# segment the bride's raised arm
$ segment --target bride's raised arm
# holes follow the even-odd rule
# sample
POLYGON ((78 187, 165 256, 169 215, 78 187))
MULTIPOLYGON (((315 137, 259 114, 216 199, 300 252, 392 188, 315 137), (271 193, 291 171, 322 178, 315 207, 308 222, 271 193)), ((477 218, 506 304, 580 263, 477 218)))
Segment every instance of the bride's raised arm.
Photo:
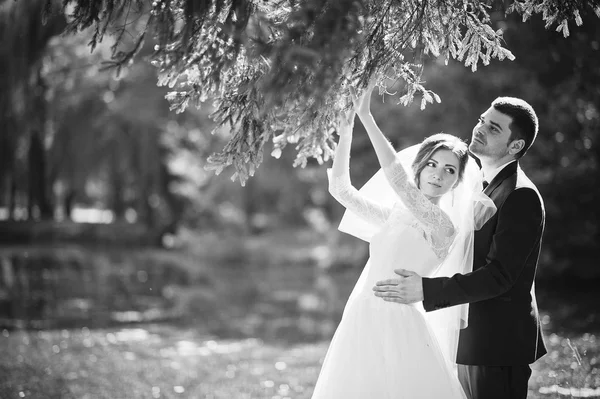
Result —
POLYGON ((391 208, 382 205, 363 196, 351 183, 349 171, 349 163, 352 138, 353 122, 355 114, 352 110, 347 117, 340 117, 339 132, 339 141, 335 152, 333 166, 328 172, 329 182, 329 191, 333 197, 345 207, 356 214, 369 223, 378 226, 382 225, 388 218, 391 213, 391 208))
POLYGON ((367 132, 382 168, 389 183, 400 199, 413 215, 434 232, 441 233, 442 236, 450 236, 455 232, 450 220, 440 208, 429 200, 409 178, 408 174, 397 156, 396 151, 375 122, 370 110, 370 98, 373 87, 371 84, 359 99, 353 92, 354 106, 359 117, 367 132))
POLYGON ((371 83, 359 99, 351 88, 352 99, 356 113, 366 130, 368 134, 379 161, 381 167, 384 168, 394 162, 396 158, 396 151, 388 140, 380 130, 373 117, 370 110, 370 97, 374 86, 371 83))

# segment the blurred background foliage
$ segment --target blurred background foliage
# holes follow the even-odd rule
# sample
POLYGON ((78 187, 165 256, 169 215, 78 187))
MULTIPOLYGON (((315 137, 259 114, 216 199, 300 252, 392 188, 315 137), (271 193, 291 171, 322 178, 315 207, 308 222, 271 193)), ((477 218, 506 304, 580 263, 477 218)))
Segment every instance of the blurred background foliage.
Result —
MULTIPOLYGON (((168 89, 156 85, 156 69, 147 62, 155 44, 148 39, 136 60, 119 74, 102 69, 110 55, 110 38, 89 52, 90 31, 71 36, 60 34, 67 21, 57 15, 42 24, 40 2, 0 2, 0 220, 0 246, 6 248, 24 245, 28 248, 48 242, 87 243, 117 246, 148 246, 170 250, 192 248, 192 253, 205 253, 191 237, 209 234, 233 238, 219 255, 241 265, 249 261, 248 243, 262 235, 271 239, 283 231, 311 231, 313 239, 329 247, 325 255, 317 253, 311 260, 317 265, 363 267, 367 246, 335 230, 343 210, 327 193, 326 167, 311 161, 305 168, 292 168, 295 152, 288 146, 278 158, 267 157, 245 187, 205 170, 207 156, 221 149, 228 140, 229 131, 213 131, 210 102, 175 115, 164 98, 168 89)), ((539 16, 524 24, 514 17, 493 14, 495 27, 504 29, 505 46, 516 55, 516 61, 495 61, 474 73, 459 63, 430 60, 425 65, 426 86, 440 95, 442 102, 420 110, 417 103, 405 108, 397 104, 399 96, 384 96, 372 104, 376 120, 398 148, 417 143, 429 134, 442 131, 468 139, 479 115, 497 95, 521 96, 533 105, 541 121, 537 142, 520 164, 539 188, 546 202, 547 224, 539 273, 540 287, 554 287, 571 283, 573 287, 596 287, 600 278, 598 241, 599 161, 600 48, 600 28, 595 17, 584 17, 583 26, 572 28, 570 38, 546 29, 539 16)), ((354 185, 360 186, 377 170, 377 161, 361 126, 357 122, 351 166, 354 185)), ((256 248, 277 247, 276 240, 256 248)), ((264 254, 254 262, 269 263, 264 254)), ((218 241, 203 241, 203 245, 218 245, 218 241)), ((139 280, 137 268, 129 274, 139 280)), ((129 28, 135 32, 135 20, 129 28)))

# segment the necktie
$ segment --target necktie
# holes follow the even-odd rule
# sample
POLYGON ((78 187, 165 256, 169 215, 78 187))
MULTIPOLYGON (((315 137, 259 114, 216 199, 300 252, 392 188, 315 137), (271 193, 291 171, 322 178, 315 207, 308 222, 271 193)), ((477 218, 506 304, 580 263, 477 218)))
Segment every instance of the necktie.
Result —
POLYGON ((483 183, 483 190, 485 190, 489 184, 488 182, 484 180, 483 183))

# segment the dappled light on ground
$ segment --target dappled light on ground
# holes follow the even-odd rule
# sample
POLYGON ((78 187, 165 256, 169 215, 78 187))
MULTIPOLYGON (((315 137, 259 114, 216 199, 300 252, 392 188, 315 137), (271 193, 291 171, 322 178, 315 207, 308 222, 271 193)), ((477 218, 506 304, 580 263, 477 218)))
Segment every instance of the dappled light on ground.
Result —
POLYGON ((154 325, 143 328, 97 331, 49 331, 42 333, 4 331, 2 339, 10 344, 9 353, 0 362, 0 397, 55 398, 237 398, 307 397, 317 373, 323 345, 295 345, 288 348, 267 344, 258 339, 228 340, 209 339, 189 329, 184 330, 154 325))
POLYGON ((548 354, 534 364, 534 373, 530 381, 530 387, 535 387, 536 391, 543 397, 600 397, 600 370, 598 366, 600 362, 600 349, 598 336, 591 334, 586 334, 570 337, 566 337, 552 333, 547 338, 548 354))
MULTIPOLYGON (((185 252, 153 252, 143 253, 120 251, 97 255, 101 259, 109 259, 92 272, 85 261, 78 266, 51 260, 46 252, 28 248, 28 264, 12 256, 10 264, 14 288, 31 278, 28 292, 41 293, 49 311, 86 299, 90 305, 67 323, 54 317, 61 313, 43 312, 32 303, 6 302, 22 322, 0 326, 0 347, 7 348, 0 359, 0 398, 81 399, 145 398, 228 399, 309 399, 329 343, 339 321, 346 299, 362 268, 356 266, 363 254, 355 242, 329 243, 335 250, 325 249, 322 236, 310 232, 295 230, 275 234, 250 237, 246 240, 206 237, 185 252), (45 328, 37 330, 28 322, 29 314, 45 328), (109 317, 91 310, 99 304, 109 304, 102 307, 109 317), (152 324, 151 314, 171 315, 152 324), (38 261, 33 261, 39 253, 45 254, 38 261), (34 274, 42 269, 41 277, 34 274)), ((600 385, 598 331, 593 321, 593 307, 578 296, 559 296, 554 292, 539 297, 542 306, 541 316, 550 353, 534 364, 529 399, 597 397, 600 385)), ((85 253, 80 250, 63 253, 69 259, 85 259, 85 253)))
POLYGON ((580 398, 589 398, 600 397, 600 388, 592 389, 594 388, 581 388, 561 387, 557 385, 554 385, 550 387, 543 387, 538 391, 542 394, 549 395, 556 394, 567 397, 580 398))
MULTIPOLYGON (((0 360, 0 398, 87 398, 91 399, 116 398, 204 398, 221 399, 238 398, 259 399, 310 398, 324 356, 328 346, 328 340, 282 345, 255 338, 245 339, 224 339, 199 333, 192 328, 177 328, 161 325, 147 325, 134 328, 97 330, 82 329, 29 332, 3 330, 0 338, 9 350, 0 360)), ((600 398, 600 373, 597 367, 600 357, 596 336, 590 334, 569 339, 553 334, 548 341, 549 354, 536 363, 530 383, 530 398, 600 398)))

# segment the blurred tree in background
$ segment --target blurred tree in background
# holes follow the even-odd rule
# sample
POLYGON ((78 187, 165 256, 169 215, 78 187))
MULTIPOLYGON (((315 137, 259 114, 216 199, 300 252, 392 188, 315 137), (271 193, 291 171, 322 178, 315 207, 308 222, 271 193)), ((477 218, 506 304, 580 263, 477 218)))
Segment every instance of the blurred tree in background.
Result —
MULTIPOLYGON (((397 96, 384 95, 372 106, 376 119, 398 148, 417 142, 430 133, 445 131, 468 139, 478 116, 497 95, 525 97, 536 109, 541 120, 539 140, 521 164, 541 189, 548 212, 542 275, 599 276, 595 264, 598 254, 598 133, 599 74, 596 62, 600 45, 597 18, 585 11, 598 10, 598 2, 523 1, 455 2, 408 2, 315 1, 291 2, 211 1, 156 1, 151 6, 141 1, 68 1, 62 10, 54 1, 0 1, 0 206, 12 219, 69 218, 76 206, 111 210, 114 220, 136 221, 159 230, 172 230, 180 222, 199 229, 234 229, 254 234, 268 228, 321 223, 319 217, 338 221, 341 210, 327 194, 325 174, 321 165, 332 147, 336 113, 347 105, 342 84, 364 85, 370 78, 395 63, 397 76, 379 83, 397 96), (260 173, 248 180, 244 189, 205 170, 208 165, 233 165, 241 182, 261 162, 263 150, 281 158, 265 157, 260 173), (438 29, 425 23, 444 16, 455 19, 439 26, 454 27, 462 46, 451 50, 452 40, 440 37, 436 52, 425 35, 438 29), (468 49, 487 34, 490 60, 469 58, 468 49), (440 95, 442 102, 421 110, 421 103, 399 108, 415 94, 426 102, 435 98, 430 90, 440 95), (514 53, 516 61, 493 60, 493 50, 508 57, 500 45, 514 53), (379 63, 369 64, 368 48, 379 51, 379 63), (405 27, 394 25, 401 11, 406 11, 405 27), (395 30, 404 29, 395 42, 387 41, 395 30), (476 74, 463 66, 480 64, 476 74), (299 159, 306 164, 303 169, 292 167, 299 159), (59 35, 65 30, 82 32, 77 35, 59 35), (173 87, 156 86, 157 72, 162 83, 173 87), (204 100, 202 108, 186 107, 204 100), (210 155, 221 150, 221 155, 208 161, 210 155), (119 76, 103 67, 118 68, 119 76), (174 104, 182 113, 168 112, 174 104), (444 56, 427 58, 427 52, 444 56), (532 16, 526 25, 520 19, 532 16)), ((354 184, 361 185, 378 168, 367 139, 358 126, 351 164, 354 184)))
POLYGON ((119 70, 131 63, 150 35, 156 42, 151 62, 158 67, 159 83, 174 89, 167 95, 172 107, 180 113, 191 103, 198 105, 210 98, 215 106, 214 118, 218 126, 229 128, 231 137, 223 150, 209 158, 209 166, 218 173, 231 164, 235 169, 234 177, 244 184, 262 161, 264 144, 272 140, 277 152, 290 142, 297 144, 298 155, 294 164, 305 166, 309 157, 322 162, 330 158, 334 144, 330 133, 336 128, 338 112, 349 107, 347 85, 363 88, 375 77, 382 92, 390 85, 402 83, 400 102, 406 105, 417 95, 421 97, 421 106, 439 100, 436 94, 424 87, 422 82, 423 62, 428 57, 441 57, 446 63, 454 58, 475 71, 480 64, 487 65, 494 59, 514 58, 511 52, 502 46, 502 30, 492 29, 491 11, 515 13, 526 19, 539 13, 549 27, 555 27, 567 37, 570 23, 582 24, 581 12, 595 11, 600 16, 600 1, 525 1, 417 0, 399 1, 341 0, 269 1, 237 0, 156 0, 150 5, 140 0, 109 0, 98 2, 83 0, 67 0, 60 7, 55 0, 43 0, 45 16, 68 14, 67 32, 93 29, 92 49, 109 33, 114 37, 112 66, 119 70), (142 28, 131 40, 127 37, 133 21, 142 28))
POLYGON ((3 2, 0 6, 0 49, 2 62, 0 62, 0 136, 0 178, 6 187, 9 194, 8 200, 10 212, 14 213, 18 194, 26 196, 29 212, 37 203, 37 209, 42 217, 51 217, 51 208, 46 176, 46 159, 44 155, 44 136, 48 114, 47 104, 45 100, 46 86, 43 76, 43 59, 47 45, 51 38, 61 32, 66 25, 65 16, 57 15, 42 25, 42 16, 43 4, 39 2, 29 2, 17 5, 3 2), (26 187, 18 187, 25 182, 26 187))

